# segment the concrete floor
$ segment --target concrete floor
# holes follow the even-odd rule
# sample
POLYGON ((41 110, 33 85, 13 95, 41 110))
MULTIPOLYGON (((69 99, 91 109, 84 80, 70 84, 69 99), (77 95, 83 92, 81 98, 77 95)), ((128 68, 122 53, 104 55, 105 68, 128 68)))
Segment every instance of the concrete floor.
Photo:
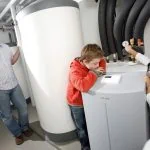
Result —
MULTIPOLYGON (((15 143, 14 138, 11 134, 3 124, 1 120, 0 122, 0 150, 81 150, 80 143, 78 141, 74 141, 63 145, 59 145, 54 143, 49 143, 39 136, 41 134, 37 134, 35 133, 29 138, 25 138, 25 142, 21 145, 17 146, 15 143)), ((29 114, 29 118, 31 125, 31 126, 36 122, 38 121, 38 117, 37 114, 36 109, 29 104, 28 107, 29 114)), ((14 112, 14 116, 16 114, 15 110, 14 112)))

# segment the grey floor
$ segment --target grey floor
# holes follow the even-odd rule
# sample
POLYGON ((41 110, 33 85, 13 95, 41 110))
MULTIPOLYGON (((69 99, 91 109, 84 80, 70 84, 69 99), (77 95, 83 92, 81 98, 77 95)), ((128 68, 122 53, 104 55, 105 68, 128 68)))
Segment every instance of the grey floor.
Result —
MULTIPOLYGON (((30 138, 25 138, 25 142, 22 145, 18 146, 15 143, 14 138, 11 134, 3 124, 1 120, 0 122, 0 150, 79 150, 81 149, 80 145, 78 141, 74 141, 63 145, 59 145, 54 143, 49 143, 42 138, 40 137, 43 137, 39 134, 34 133, 30 138)), ((37 114, 36 109, 29 105, 28 108, 29 114, 29 118, 31 125, 33 125, 38 121, 38 117, 37 114)), ((15 110, 14 113, 15 114, 16 114, 15 110)))

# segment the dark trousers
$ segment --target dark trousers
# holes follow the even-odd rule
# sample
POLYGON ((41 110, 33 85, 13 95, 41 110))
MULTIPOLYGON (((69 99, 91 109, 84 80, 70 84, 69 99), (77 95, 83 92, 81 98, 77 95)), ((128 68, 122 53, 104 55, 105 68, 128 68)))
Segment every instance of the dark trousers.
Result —
POLYGON ((89 150, 90 150, 90 146, 89 141, 87 129, 85 116, 84 109, 83 107, 71 106, 70 105, 71 114, 77 130, 77 134, 79 138, 81 145, 82 149, 88 149, 89 147, 89 150))

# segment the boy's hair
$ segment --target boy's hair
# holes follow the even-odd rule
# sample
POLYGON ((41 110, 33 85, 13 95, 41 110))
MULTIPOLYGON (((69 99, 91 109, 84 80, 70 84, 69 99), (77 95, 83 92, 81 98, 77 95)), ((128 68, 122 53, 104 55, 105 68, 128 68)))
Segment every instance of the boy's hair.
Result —
POLYGON ((104 54, 101 48, 96 44, 88 44, 85 46, 84 47, 81 52, 81 56, 80 59, 79 57, 80 61, 86 60, 88 62, 92 61, 93 59, 100 58, 104 56, 104 54))

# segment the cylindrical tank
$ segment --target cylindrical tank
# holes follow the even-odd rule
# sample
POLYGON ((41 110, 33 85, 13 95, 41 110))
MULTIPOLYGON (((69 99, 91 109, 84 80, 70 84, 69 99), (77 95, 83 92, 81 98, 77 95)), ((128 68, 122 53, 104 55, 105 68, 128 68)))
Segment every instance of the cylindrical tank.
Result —
POLYGON ((42 128, 44 129, 51 140, 57 142, 67 141, 67 140, 72 138, 75 128, 71 117, 69 108, 66 102, 66 90, 70 63, 75 57, 79 56, 81 49, 83 46, 83 38, 81 28, 79 12, 79 7, 77 3, 73 1, 69 0, 46 0, 37 2, 27 7, 17 14, 17 18, 22 40, 22 46, 28 70, 30 80, 33 91, 34 96, 37 110, 42 128))
MULTIPOLYGON (((30 97, 27 85, 27 82, 25 77, 24 74, 23 66, 21 61, 20 58, 19 59, 13 66, 14 72, 17 78, 19 84, 22 90, 23 94, 26 100, 27 99, 30 97)), ((13 54, 16 52, 17 48, 16 46, 12 46, 14 47, 10 47, 12 51, 13 54)))

